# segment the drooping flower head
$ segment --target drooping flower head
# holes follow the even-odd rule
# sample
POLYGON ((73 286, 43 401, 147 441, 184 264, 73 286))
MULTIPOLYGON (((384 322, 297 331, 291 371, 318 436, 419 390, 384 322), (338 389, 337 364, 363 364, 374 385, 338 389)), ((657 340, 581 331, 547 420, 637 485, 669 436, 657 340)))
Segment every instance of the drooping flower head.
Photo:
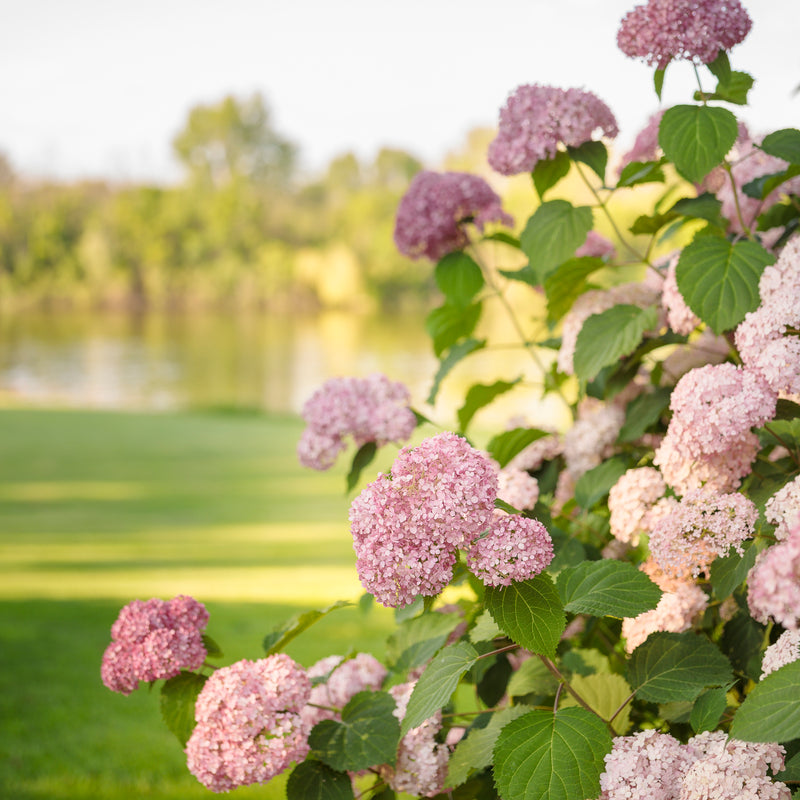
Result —
POLYGON ((664 69, 672 59, 687 60, 704 64, 712 62, 721 50, 728 50, 743 40, 750 31, 752 21, 738 0, 649 0, 645 4, 636 6, 623 18, 617 36, 618 46, 626 56, 643 60, 659 69, 664 69))
POLYGON ((305 671, 286 654, 276 654, 257 661, 243 660, 215 671, 206 682, 197 699, 195 707, 196 726, 186 746, 188 769, 203 785, 215 792, 224 792, 240 786, 267 782, 296 761, 302 761, 309 751, 307 739, 310 729, 300 713, 310 697, 311 683, 305 671))
POLYGON ((208 620, 208 614, 204 605, 190 597, 180 595, 167 602, 154 597, 147 601, 135 600, 123 607, 111 629, 112 641, 104 653, 101 670, 102 682, 111 690, 127 695, 137 688, 139 681, 151 682, 160 679, 169 679, 179 674, 182 669, 197 669, 204 663, 207 653, 201 637, 208 620))
POLYGON ((505 176, 531 172, 540 160, 554 158, 560 145, 577 147, 593 139, 596 133, 613 138, 619 133, 616 121, 608 106, 593 93, 575 88, 565 90, 557 87, 535 84, 519 86, 510 96, 500 112, 498 135, 489 146, 488 160, 493 169, 505 176))
POLYGON ((410 393, 402 383, 389 381, 383 374, 375 374, 366 378, 345 377, 328 379, 304 404, 302 415, 307 425, 296 448, 301 465, 324 471, 332 466, 339 452, 345 448, 345 437, 351 435, 357 447, 373 440, 380 446, 390 442, 403 443, 410 437, 416 425, 416 418, 409 407, 410 393))
POLYGON ((500 198, 481 177, 461 172, 437 173, 425 170, 415 176, 399 205, 395 222, 394 240, 399 251, 410 258, 417 259, 424 256, 436 262, 446 254, 465 248, 469 241, 463 225, 472 221, 481 231, 487 222, 499 222, 509 226, 513 225, 513 218, 502 210, 500 198))

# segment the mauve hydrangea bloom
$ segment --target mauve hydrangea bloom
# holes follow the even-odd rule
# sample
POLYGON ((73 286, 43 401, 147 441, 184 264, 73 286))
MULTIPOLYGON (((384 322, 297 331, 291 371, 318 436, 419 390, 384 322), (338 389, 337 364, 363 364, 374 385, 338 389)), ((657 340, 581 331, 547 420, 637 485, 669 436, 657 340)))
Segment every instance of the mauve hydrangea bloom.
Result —
POLYGON ((629 57, 639 58, 660 69, 664 69, 672 59, 683 59, 706 64, 713 61, 721 50, 728 50, 745 38, 753 23, 738 0, 649 0, 646 4, 637 6, 623 17, 617 36, 618 47, 629 57))
POLYGON ((499 222, 509 226, 513 226, 513 218, 503 211, 500 198, 482 177, 460 172, 437 173, 425 170, 415 176, 399 205, 395 222, 394 240, 399 252, 414 259, 424 256, 435 261, 452 252, 463 249, 470 242, 462 225, 471 221, 482 231, 487 222, 499 222))
POLYGON ((764 624, 773 620, 789 630, 798 630, 800 620, 800 525, 791 530, 786 539, 761 553, 748 576, 748 605, 752 618, 764 624))
POLYGON ((297 451, 300 464, 319 470, 329 469, 345 446, 344 437, 351 435, 357 447, 374 440, 379 447, 389 442, 403 443, 410 437, 416 425, 416 417, 409 407, 410 393, 402 383, 389 381, 384 375, 376 374, 363 379, 350 377, 329 379, 304 404, 302 415, 307 425, 298 444, 297 451))
POLYGON ((775 526, 774 534, 776 539, 780 541, 787 538, 791 529, 797 526, 800 521, 800 475, 786 484, 771 497, 767 501, 765 505, 765 518, 775 526))
POLYGON ((687 304, 678 287, 676 277, 676 268, 679 257, 673 257, 669 262, 663 284, 661 302, 667 313, 667 320, 670 328, 676 333, 684 335, 690 334, 700 324, 700 320, 687 304))
POLYGON ((209 677, 199 695, 195 707, 196 726, 186 746, 188 768, 204 786, 215 792, 224 792, 240 786, 266 782, 285 770, 294 762, 303 760, 309 751, 307 740, 309 729, 299 713, 310 697, 311 682, 303 669, 285 654, 276 654, 257 661, 244 660, 218 670, 209 677))
POLYGON ((608 106, 593 93, 574 88, 566 89, 536 84, 519 86, 509 97, 500 113, 498 134, 488 148, 488 160, 493 169, 504 175, 512 175, 531 172, 540 160, 554 158, 561 144, 576 147, 592 140, 596 132, 612 138, 618 134, 617 121, 608 106))
POLYGON ((127 695, 138 687, 138 682, 173 678, 183 669, 195 670, 203 664, 207 653, 201 637, 208 620, 208 614, 204 605, 190 597, 181 595, 167 601, 154 598, 147 601, 136 600, 123 607, 111 630, 112 641, 105 651, 101 668, 101 678, 108 689, 127 695))
POLYGON ((788 664, 800 659, 800 630, 787 630, 782 633, 775 643, 769 646, 764 653, 761 666, 762 670, 761 678, 762 678, 788 664))
POLYGON ((612 258, 616 253, 616 249, 614 245, 610 240, 593 230, 590 230, 584 242, 575 252, 576 257, 612 258))
POLYGON ((628 470, 609 491, 608 507, 610 512, 610 529, 613 536, 620 541, 637 545, 641 533, 648 533, 652 528, 650 517, 650 511, 665 494, 666 485, 660 471, 651 467, 643 467, 628 470))
POLYGON ((467 566, 487 586, 508 586, 512 583, 527 580, 542 572, 552 560, 554 553, 552 540, 544 525, 536 520, 495 510, 493 525, 489 533, 473 542, 467 554, 467 566))
POLYGON ((633 162, 644 162, 657 160, 660 155, 660 149, 658 138, 660 122, 664 112, 660 110, 651 115, 644 127, 637 135, 632 148, 623 155, 618 168, 620 174, 624 167, 633 162))
POLYGON ((325 682, 312 686, 308 705, 302 710, 301 715, 310 728, 322 719, 340 719, 340 715, 330 709, 333 708, 341 709, 358 693, 365 690, 375 691, 380 688, 387 674, 387 668, 370 654, 360 653, 354 657, 345 661, 342 656, 334 655, 321 659, 307 670, 308 677, 313 679, 328 676, 325 682), (329 708, 316 708, 323 705, 329 708))
POLYGON ((679 578, 697 577, 701 572, 707 572, 709 565, 718 557, 727 555, 732 548, 742 556, 742 543, 753 536, 758 512, 751 500, 738 493, 719 494, 700 489, 687 493, 669 515, 660 520, 650 536, 649 545, 652 556, 666 573, 679 578))
MULTIPOLYGON (((395 767, 385 765, 380 768, 380 775, 390 788, 397 792, 404 792, 414 796, 433 797, 441 792, 446 778, 449 750, 446 744, 438 743, 435 738, 441 728, 441 710, 407 733, 400 741, 395 767)), ((394 715, 402 723, 415 683, 411 682, 392 687, 389 691, 396 701, 397 705, 394 715)))
POLYGON ((400 607, 407 605, 418 595, 431 596, 438 594, 450 580, 458 548, 465 547, 490 526, 498 484, 497 471, 490 458, 471 447, 463 438, 451 433, 443 433, 425 440, 416 448, 404 448, 395 460, 390 475, 381 474, 356 497, 350 508, 350 519, 359 576, 363 585, 385 606, 400 607))
POLYGON ((539 485, 537 479, 524 470, 508 466, 498 472, 498 498, 520 510, 534 509, 539 497, 539 485))

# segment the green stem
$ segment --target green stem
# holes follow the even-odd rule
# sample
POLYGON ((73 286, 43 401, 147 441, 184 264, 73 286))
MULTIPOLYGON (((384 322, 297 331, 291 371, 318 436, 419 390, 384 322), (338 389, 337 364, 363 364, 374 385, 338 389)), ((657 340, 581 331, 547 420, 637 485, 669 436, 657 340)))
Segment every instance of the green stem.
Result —
POLYGON ((609 724, 614 722, 614 720, 624 709, 633 699, 635 695, 635 691, 630 694, 630 695, 616 710, 611 716, 608 721, 609 724))

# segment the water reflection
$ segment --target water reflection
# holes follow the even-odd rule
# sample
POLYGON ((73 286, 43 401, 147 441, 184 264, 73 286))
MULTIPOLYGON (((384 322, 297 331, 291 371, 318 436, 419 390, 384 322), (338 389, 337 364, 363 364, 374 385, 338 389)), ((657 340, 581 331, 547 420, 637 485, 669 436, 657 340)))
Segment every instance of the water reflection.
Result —
POLYGON ((144 315, 53 313, 20 314, 0 320, 0 395, 8 400, 87 407, 141 409, 221 406, 256 407, 272 411, 298 411, 307 397, 327 378, 337 375, 367 375, 378 370, 406 383, 417 400, 424 398, 436 366, 424 328, 422 315, 367 317, 341 312, 327 312, 312 316, 245 313, 226 314, 144 315))

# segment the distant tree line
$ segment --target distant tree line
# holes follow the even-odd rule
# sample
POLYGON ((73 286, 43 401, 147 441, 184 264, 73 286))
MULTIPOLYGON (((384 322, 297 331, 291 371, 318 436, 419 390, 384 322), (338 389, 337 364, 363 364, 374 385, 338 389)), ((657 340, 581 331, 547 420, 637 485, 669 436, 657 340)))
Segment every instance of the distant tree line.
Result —
POLYGON ((386 307, 425 296, 430 270, 397 254, 392 239, 395 208, 412 177, 423 167, 416 158, 400 150, 382 149, 371 163, 363 163, 350 153, 332 160, 323 176, 311 181, 299 178, 297 147, 274 130, 264 98, 258 94, 242 99, 230 96, 215 104, 194 107, 173 142, 174 152, 185 168, 185 178, 178 186, 116 185, 100 182, 63 183, 35 181, 14 175, 12 166, 0 155, 0 305, 43 303, 150 308, 176 308, 209 305, 244 305, 273 308, 386 307))

